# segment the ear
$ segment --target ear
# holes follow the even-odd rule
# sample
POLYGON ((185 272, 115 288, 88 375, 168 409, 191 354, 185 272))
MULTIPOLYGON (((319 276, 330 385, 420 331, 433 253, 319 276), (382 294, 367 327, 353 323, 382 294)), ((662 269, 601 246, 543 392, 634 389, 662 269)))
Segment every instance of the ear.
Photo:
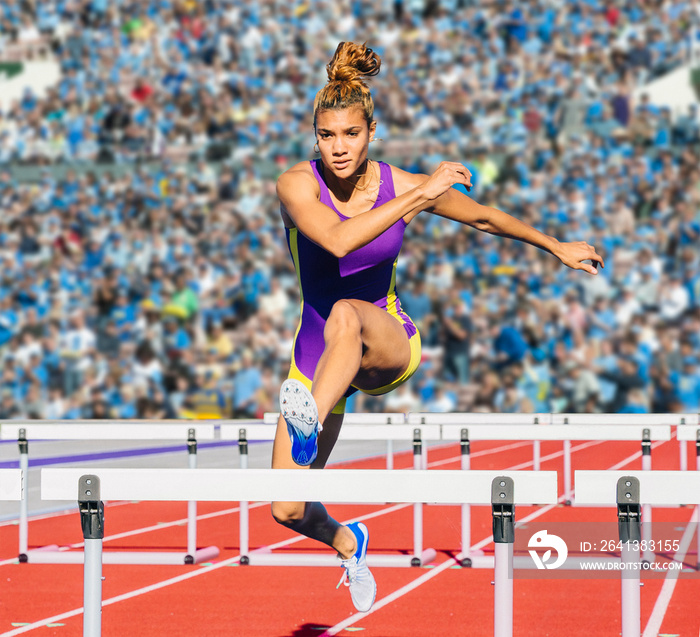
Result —
POLYGON ((374 120, 370 123, 369 128, 369 142, 373 141, 375 136, 377 123, 376 124, 376 120, 374 120))

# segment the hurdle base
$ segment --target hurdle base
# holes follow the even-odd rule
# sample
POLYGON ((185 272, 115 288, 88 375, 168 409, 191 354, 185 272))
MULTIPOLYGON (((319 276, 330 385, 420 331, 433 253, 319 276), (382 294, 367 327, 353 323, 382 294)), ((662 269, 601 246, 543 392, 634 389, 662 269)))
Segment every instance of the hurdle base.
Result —
POLYGON ((484 552, 480 550, 474 550, 465 555, 461 555, 457 560, 460 565, 464 568, 471 568, 473 564, 473 560, 476 558, 480 558, 484 556, 484 552))
POLYGON ((19 563, 28 563, 30 554, 33 554, 37 552, 55 552, 59 551, 59 546, 55 544, 51 544, 53 545, 48 545, 35 549, 30 550, 25 553, 21 553, 18 557, 19 563))
MULTIPOLYGON (((150 552, 120 551, 106 551, 102 553, 102 564, 161 565, 174 565, 197 564, 211 560, 219 555, 219 549, 213 546, 197 550, 194 556, 181 552, 150 552)), ((41 549, 27 551, 27 562, 38 564, 84 564, 84 552, 79 550, 41 549)))
MULTIPOLYGON (((265 549, 252 551, 247 555, 241 557, 240 563, 255 566, 291 566, 340 567, 340 561, 335 555, 323 553, 276 553, 265 549)), ((419 559, 412 555, 390 554, 368 554, 366 559, 369 567, 413 567, 416 559, 420 560, 421 567, 435 560, 436 554, 435 549, 424 549, 419 559)))

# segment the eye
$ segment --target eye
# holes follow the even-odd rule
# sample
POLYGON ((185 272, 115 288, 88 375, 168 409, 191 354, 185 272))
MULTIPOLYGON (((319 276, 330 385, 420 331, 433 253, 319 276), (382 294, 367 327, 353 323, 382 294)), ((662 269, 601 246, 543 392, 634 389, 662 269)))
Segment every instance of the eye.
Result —
POLYGON ((327 139, 331 136, 330 135, 329 133, 321 133, 318 135, 322 138, 320 139, 327 139))

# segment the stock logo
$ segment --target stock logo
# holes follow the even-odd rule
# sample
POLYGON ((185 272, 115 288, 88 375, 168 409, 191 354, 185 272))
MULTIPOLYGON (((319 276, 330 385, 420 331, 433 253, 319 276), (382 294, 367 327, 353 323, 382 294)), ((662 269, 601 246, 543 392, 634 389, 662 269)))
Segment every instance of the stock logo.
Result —
POLYGON ((563 565, 567 558, 568 554, 567 546, 562 538, 554 534, 548 534, 546 530, 541 530, 531 536, 528 543, 529 552, 538 569, 556 569, 563 565), (556 551, 556 559, 551 562, 552 554, 552 550, 556 551), (540 552, 544 550, 544 552, 540 558, 540 552))

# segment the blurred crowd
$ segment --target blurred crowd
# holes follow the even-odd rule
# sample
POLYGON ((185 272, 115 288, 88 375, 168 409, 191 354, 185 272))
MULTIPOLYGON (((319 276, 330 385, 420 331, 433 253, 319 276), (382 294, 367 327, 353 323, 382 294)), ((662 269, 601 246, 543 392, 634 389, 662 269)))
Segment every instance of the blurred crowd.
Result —
MULTIPOLYGON (((630 123, 629 90, 686 62, 690 39, 696 28, 698 3, 685 0, 604 0, 508 2, 461 0, 202 0, 45 0, 16 0, 0 6, 0 48, 45 41, 63 70, 60 82, 41 98, 30 88, 0 117, 0 161, 57 162, 127 161, 147 157, 203 155, 212 160, 248 154, 270 159, 305 153, 310 146, 311 101, 326 79, 325 65, 339 40, 368 41, 383 58, 384 70, 376 96, 379 136, 412 135, 462 147, 525 144, 531 132, 555 136, 562 127, 575 130, 593 122, 605 137, 630 123)), ((635 121, 635 131, 668 127, 668 114, 651 110, 635 121)))
POLYGON ((700 119, 694 107, 681 114, 631 91, 683 63, 697 17, 695 3, 602 1, 508 3, 455 0, 313 1, 106 2, 101 0, 25 1, 0 6, 0 45, 46 40, 60 63, 63 79, 42 99, 30 89, 0 117, 0 418, 145 418, 257 416, 276 409, 276 391, 286 374, 299 310, 299 295, 269 167, 276 171, 313 156, 312 99, 325 80, 325 66, 339 40, 367 41, 383 58, 382 72, 373 84, 380 141, 370 149, 410 171, 429 173, 443 159, 465 161, 474 174, 476 200, 503 209, 561 240, 587 240, 606 258, 596 278, 564 268, 555 258, 532 247, 487 235, 423 213, 409 225, 397 276, 400 301, 421 330, 425 358, 413 380, 386 397, 353 396, 348 409, 377 411, 630 412, 700 411, 700 119), (22 163, 46 165, 38 183, 18 183, 1 167, 22 163), (92 170, 95 164, 131 164, 128 170, 92 170), (56 162, 71 166, 62 178, 48 168, 56 162))

